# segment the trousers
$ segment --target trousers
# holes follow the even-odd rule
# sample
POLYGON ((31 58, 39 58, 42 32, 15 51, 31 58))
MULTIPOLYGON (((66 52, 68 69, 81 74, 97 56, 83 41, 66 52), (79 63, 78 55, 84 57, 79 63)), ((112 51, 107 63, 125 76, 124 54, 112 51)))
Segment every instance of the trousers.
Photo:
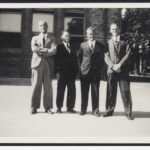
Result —
POLYGON ((47 59, 46 58, 42 58, 42 59, 39 66, 36 68, 32 68, 32 91, 31 106, 32 108, 36 108, 36 109, 40 107, 41 96, 42 88, 43 86, 43 104, 45 109, 48 109, 53 107, 53 95, 52 84, 51 69, 49 65, 49 63, 47 59))
POLYGON ((125 73, 109 73, 108 75, 107 88, 106 105, 106 111, 112 113, 113 113, 116 105, 117 89, 117 88, 118 82, 119 84, 121 95, 123 102, 126 114, 127 113, 131 113, 132 109, 132 101, 130 87, 129 75, 125 73))
POLYGON ((81 73, 81 111, 86 112, 88 104, 88 98, 90 85, 91 85, 91 89, 92 103, 92 111, 94 111, 98 109, 99 109, 99 92, 100 80, 100 76, 96 76, 92 73, 89 72, 87 75, 82 75, 81 73))

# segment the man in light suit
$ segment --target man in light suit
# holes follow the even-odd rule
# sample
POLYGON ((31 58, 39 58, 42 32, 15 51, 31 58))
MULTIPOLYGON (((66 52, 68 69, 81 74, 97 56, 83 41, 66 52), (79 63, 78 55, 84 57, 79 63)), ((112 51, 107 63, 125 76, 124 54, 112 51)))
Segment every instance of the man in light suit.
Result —
POLYGON ((62 112, 61 109, 63 105, 64 95, 66 87, 67 87, 67 112, 73 113, 77 112, 72 108, 74 108, 76 96, 75 79, 77 74, 78 68, 77 58, 75 49, 73 47, 71 42, 70 44, 71 36, 70 38, 70 33, 66 30, 62 32, 62 37, 61 35, 62 42, 57 47, 57 53, 55 58, 56 62, 56 68, 58 81, 57 88, 57 96, 56 101, 57 109, 57 113, 61 113, 62 112))
POLYGON ((82 43, 80 47, 80 52, 79 56, 80 60, 80 68, 81 76, 80 74, 81 82, 81 111, 80 115, 85 115, 87 110, 88 102, 88 97, 90 85, 91 85, 92 106, 92 111, 94 115, 98 117, 100 116, 99 107, 99 90, 101 74, 101 71, 103 67, 104 63, 104 59, 105 49, 103 44, 99 42, 95 39, 95 29, 91 27, 88 27, 86 31, 87 41, 82 43))
POLYGON ((130 49, 128 44, 120 39, 119 28, 117 24, 116 23, 112 23, 110 27, 110 32, 112 33, 112 37, 108 42, 108 51, 106 55, 105 56, 105 61, 108 67, 107 73, 108 73, 107 89, 106 106, 106 111, 103 116, 106 117, 110 116, 113 114, 115 107, 116 103, 117 89, 117 84, 119 81, 120 90, 123 102, 125 109, 126 116, 129 120, 133 120, 132 111, 132 101, 130 89, 129 74, 129 70, 130 66, 129 64, 129 60, 131 49, 130 49))
POLYGON ((31 65, 32 71, 32 85, 33 89, 32 94, 32 101, 31 108, 32 106, 31 114, 33 114, 37 113, 37 110, 40 106, 41 93, 42 89, 42 84, 43 86, 43 101, 45 112, 52 114, 53 114, 52 110, 51 110, 53 106, 52 102, 53 100, 52 85, 52 81, 53 61, 53 55, 57 54, 56 53, 56 42, 54 37, 50 36, 49 36, 47 31, 48 27, 47 22, 43 21, 39 21, 39 29, 40 33, 38 36, 34 36, 32 39, 31 44, 31 48, 33 53, 31 65))

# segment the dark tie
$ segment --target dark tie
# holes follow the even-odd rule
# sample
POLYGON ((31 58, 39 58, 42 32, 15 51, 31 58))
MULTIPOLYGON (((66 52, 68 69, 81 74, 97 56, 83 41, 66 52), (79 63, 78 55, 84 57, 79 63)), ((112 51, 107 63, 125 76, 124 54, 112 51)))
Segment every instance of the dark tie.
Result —
POLYGON ((93 49, 94 45, 93 47, 93 43, 91 43, 91 49, 93 49))
POLYGON ((115 41, 115 45, 118 50, 119 48, 119 43, 120 45, 119 41, 115 41))
POLYGON ((45 38, 43 36, 43 48, 45 45, 45 38))

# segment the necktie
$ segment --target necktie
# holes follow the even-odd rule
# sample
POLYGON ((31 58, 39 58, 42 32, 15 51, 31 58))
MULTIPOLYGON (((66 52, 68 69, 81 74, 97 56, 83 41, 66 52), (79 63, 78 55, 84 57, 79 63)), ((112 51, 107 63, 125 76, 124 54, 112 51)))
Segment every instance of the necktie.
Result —
POLYGON ((91 49, 93 49, 94 45, 93 47, 93 43, 91 43, 91 49))
POLYGON ((92 42, 91 41, 90 50, 91 54, 92 53, 94 46, 92 42))
POLYGON ((119 41, 115 41, 116 47, 117 48, 119 48, 119 41))
POLYGON ((70 46, 68 42, 67 44, 67 48, 71 49, 70 48, 70 46))
POLYGON ((45 38, 43 36, 43 48, 45 45, 45 38))
POLYGON ((68 42, 67 44, 67 49, 70 54, 70 46, 68 42))

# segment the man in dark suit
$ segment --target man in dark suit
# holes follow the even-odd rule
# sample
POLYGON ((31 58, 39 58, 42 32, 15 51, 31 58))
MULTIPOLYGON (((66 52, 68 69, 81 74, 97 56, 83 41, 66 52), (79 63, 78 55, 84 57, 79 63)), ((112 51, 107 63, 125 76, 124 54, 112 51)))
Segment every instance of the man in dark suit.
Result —
POLYGON ((129 67, 130 69, 129 60, 131 50, 126 42, 121 40, 120 38, 118 25, 116 23, 112 23, 110 27, 110 32, 112 33, 112 37, 108 42, 108 51, 106 55, 105 56, 105 61, 108 66, 108 70, 107 71, 108 75, 107 88, 106 109, 106 111, 104 115, 103 116, 105 117, 110 116, 113 114, 115 107, 116 103, 117 89, 117 84, 119 81, 120 90, 123 102, 125 108, 126 116, 129 120, 133 120, 132 111, 132 102, 130 89, 129 74, 129 67))
POLYGON ((56 68, 58 81, 57 88, 57 99, 56 97, 57 112, 60 113, 62 112, 61 109, 63 105, 64 95, 64 93, 67 85, 67 111, 71 113, 75 113, 76 111, 73 109, 75 104, 76 92, 75 83, 75 79, 77 72, 78 66, 76 54, 75 50, 73 48, 71 43, 70 42, 70 33, 67 31, 63 31, 62 34, 61 39, 62 37, 62 43, 58 45, 57 49, 56 60, 56 68))
POLYGON ((95 39, 95 33, 94 28, 90 27, 86 30, 87 41, 82 43, 80 47, 80 52, 79 56, 80 60, 81 80, 81 111, 80 115, 82 115, 86 114, 88 104, 88 100, 89 88, 91 84, 92 105, 92 110, 94 115, 98 117, 100 116, 99 107, 99 90, 101 74, 101 71, 103 67, 104 61, 104 56, 105 50, 104 45, 96 40, 95 39))

